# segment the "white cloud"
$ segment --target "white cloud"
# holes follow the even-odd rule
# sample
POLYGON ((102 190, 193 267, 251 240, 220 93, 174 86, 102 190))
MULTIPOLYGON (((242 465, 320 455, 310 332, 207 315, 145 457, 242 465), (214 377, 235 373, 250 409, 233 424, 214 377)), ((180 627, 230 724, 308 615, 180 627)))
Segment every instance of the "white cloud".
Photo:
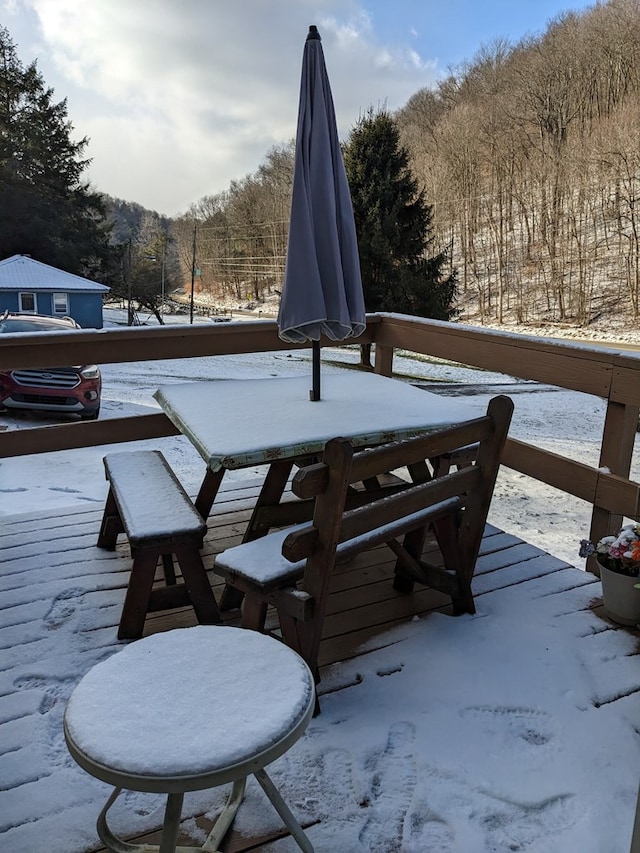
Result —
POLYGON ((21 0, 39 21, 39 67, 44 56, 57 75, 56 81, 45 78, 59 99, 69 95, 69 116, 80 136, 90 136, 91 179, 97 188, 173 215, 204 195, 227 188, 231 180, 256 170, 270 146, 290 140, 295 134, 302 52, 309 23, 317 23, 321 34, 341 135, 345 136, 367 106, 384 101, 391 110, 403 104, 416 90, 435 79, 433 66, 423 61, 416 51, 387 45, 374 31, 371 17, 358 2, 339 0, 245 0, 233 3, 211 0, 146 0, 142 4, 124 0, 21 0))

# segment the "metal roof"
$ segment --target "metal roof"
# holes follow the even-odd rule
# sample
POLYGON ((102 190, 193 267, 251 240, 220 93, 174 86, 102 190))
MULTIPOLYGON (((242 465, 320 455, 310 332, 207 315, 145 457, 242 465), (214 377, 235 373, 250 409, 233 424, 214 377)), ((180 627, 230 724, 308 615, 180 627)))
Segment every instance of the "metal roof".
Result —
POLYGON ((35 260, 26 255, 14 255, 0 262, 0 290, 19 290, 69 292, 106 292, 111 289, 107 286, 67 272, 35 260))

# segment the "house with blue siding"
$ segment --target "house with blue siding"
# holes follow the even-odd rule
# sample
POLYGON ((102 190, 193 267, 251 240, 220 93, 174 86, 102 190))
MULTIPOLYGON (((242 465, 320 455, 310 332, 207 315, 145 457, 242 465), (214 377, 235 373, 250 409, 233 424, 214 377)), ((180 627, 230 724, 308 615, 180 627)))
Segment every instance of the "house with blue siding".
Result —
POLYGON ((83 328, 103 328, 103 296, 111 289, 107 286, 64 271, 35 260, 27 255, 14 255, 0 262, 0 315, 6 311, 53 316, 70 316, 83 328))

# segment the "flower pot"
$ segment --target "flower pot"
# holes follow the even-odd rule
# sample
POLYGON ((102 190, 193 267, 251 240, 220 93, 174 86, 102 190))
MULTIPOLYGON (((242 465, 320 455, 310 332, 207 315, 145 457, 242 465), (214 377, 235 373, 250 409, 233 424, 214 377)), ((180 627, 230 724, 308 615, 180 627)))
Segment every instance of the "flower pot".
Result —
POLYGON ((603 603, 606 614, 613 621, 622 625, 632 626, 640 623, 640 589, 636 589, 635 585, 640 583, 640 578, 621 574, 611 570, 598 561, 600 569, 600 577, 602 585, 603 603))

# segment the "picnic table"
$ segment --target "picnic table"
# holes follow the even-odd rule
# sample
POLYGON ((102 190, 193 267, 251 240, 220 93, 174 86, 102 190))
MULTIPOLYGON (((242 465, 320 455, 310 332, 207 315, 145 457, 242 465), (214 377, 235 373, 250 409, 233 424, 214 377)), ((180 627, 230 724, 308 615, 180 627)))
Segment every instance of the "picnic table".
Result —
MULTIPOLYGON (((308 400, 308 377, 199 381, 161 386, 153 395, 166 415, 197 449, 206 464, 206 472, 195 504, 204 519, 208 517, 225 472, 260 465, 269 466, 256 509, 279 502, 294 464, 321 454, 327 441, 337 436, 348 438, 355 447, 370 446, 417 436, 468 420, 474 415, 464 403, 421 390, 407 383, 375 374, 347 372, 323 376, 323 395, 321 401, 308 400)), ((247 535, 250 540, 259 532, 250 524, 247 535)))

